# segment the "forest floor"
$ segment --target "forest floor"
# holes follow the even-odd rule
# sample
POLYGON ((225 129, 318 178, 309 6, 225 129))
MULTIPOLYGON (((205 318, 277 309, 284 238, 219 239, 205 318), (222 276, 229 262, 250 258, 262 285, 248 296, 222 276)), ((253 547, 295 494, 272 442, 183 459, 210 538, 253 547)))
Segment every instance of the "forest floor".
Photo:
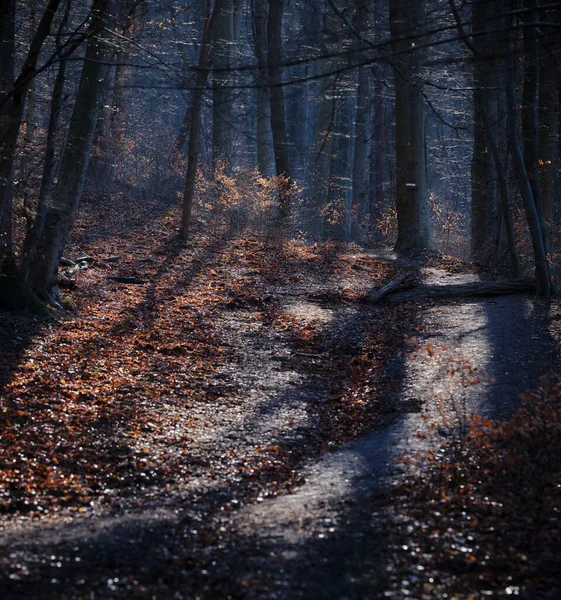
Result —
POLYGON ((557 367, 561 312, 558 301, 544 306, 523 295, 486 299, 370 303, 368 296, 401 273, 410 272, 414 280, 443 285, 476 280, 481 276, 468 264, 438 256, 398 259, 391 251, 354 246, 222 236, 214 239, 199 233, 185 246, 176 239, 177 215, 173 207, 110 197, 84 205, 67 257, 92 256, 94 261, 71 277, 65 308, 53 322, 7 312, 0 314, 0 598, 73 598, 414 598, 561 597, 559 532, 561 489, 556 451, 561 447, 559 428, 543 427, 536 452, 536 410, 518 418, 534 429, 513 432, 504 425, 527 400, 546 406, 548 422, 561 423, 561 386, 554 375, 540 384, 538 377, 557 367), (510 435, 518 461, 515 494, 509 488, 514 460, 500 443, 510 435), (529 476, 524 469, 526 457, 542 459, 529 476), (502 495, 497 500, 485 485, 495 478, 502 495), (536 387, 539 391, 521 401, 517 396, 536 387), (534 495, 524 495, 526 474, 534 495))

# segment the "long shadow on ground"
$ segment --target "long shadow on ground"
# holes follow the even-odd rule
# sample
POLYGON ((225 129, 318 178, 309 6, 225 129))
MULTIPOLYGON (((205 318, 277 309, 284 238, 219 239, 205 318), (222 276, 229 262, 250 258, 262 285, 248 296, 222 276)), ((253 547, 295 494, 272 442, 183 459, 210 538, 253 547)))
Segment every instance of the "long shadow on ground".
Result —
MULTIPOLYGON (((262 482, 251 474, 225 483, 185 492, 176 497, 145 499, 137 509, 117 510, 108 518, 77 519, 74 523, 52 528, 45 524, 14 534, 3 534, 3 545, 10 548, 11 556, 4 556, 1 563, 6 598, 17 598, 24 594, 26 598, 75 598, 94 592, 97 597, 194 597, 245 597, 253 589, 260 589, 251 582, 258 570, 266 570, 282 563, 286 558, 273 559, 268 554, 263 563, 252 565, 254 552, 260 557, 262 543, 238 534, 232 527, 234 507, 254 499, 262 482)), ((307 381, 313 393, 290 384, 263 401, 245 421, 244 427, 251 430, 270 418, 272 413, 294 403, 302 404, 311 415, 307 426, 277 432, 267 441, 291 456, 287 465, 295 470, 309 454, 317 454, 319 448, 316 430, 318 419, 330 390, 327 384, 312 380, 307 370, 295 376, 307 381)), ((370 324, 365 317, 367 309, 360 309, 343 321, 337 321, 328 337, 336 345, 354 332, 354 344, 359 345, 370 324)), ((315 540, 300 546, 304 553, 312 552, 312 563, 322 562, 322 544, 315 540)), ((333 549, 333 560, 345 546, 350 557, 355 544, 346 532, 333 549)), ((361 476, 358 468, 350 479, 345 501, 354 502, 355 474, 361 476)), ((304 580, 290 582, 295 593, 304 580)), ((342 496, 336 495, 332 501, 339 502, 342 496)), ((383 454, 385 447, 381 444, 379 449, 383 454)), ((333 561, 326 568, 333 569, 333 561)))

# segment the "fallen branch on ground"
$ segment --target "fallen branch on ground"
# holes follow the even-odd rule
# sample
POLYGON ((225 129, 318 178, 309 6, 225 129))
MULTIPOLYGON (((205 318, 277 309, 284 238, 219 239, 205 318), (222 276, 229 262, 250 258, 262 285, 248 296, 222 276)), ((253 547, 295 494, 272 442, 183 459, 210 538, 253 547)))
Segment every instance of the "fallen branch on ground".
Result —
POLYGON ((534 292, 536 288, 536 283, 534 279, 525 278, 516 280, 496 282, 473 282, 461 284, 439 285, 425 285, 408 291, 392 293, 387 299, 392 302, 403 302, 425 298, 471 297, 487 297, 534 292))
POLYGON ((372 303, 376 303, 386 296, 391 293, 404 281, 411 276, 411 273, 404 273, 391 281, 376 292, 368 297, 368 302, 372 303))

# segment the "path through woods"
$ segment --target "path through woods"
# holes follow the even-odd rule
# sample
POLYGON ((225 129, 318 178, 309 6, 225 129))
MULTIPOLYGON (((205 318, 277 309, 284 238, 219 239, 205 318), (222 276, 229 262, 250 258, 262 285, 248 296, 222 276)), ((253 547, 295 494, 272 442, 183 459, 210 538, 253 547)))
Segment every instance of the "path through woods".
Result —
POLYGON ((356 598, 381 597, 386 579, 379 514, 388 481, 401 473, 394 459, 426 441, 415 435, 446 414, 480 413, 504 419, 514 409, 517 393, 530 388, 555 361, 555 340, 550 337, 548 309, 522 294, 491 299, 370 305, 365 299, 401 272, 413 269, 422 282, 439 285, 467 282, 478 277, 456 261, 399 262, 391 253, 370 252, 358 247, 309 246, 295 243, 271 248, 258 241, 198 239, 186 249, 174 241, 174 214, 162 213, 154 234, 144 228, 145 217, 132 204, 123 219, 126 231, 108 219, 108 228, 88 226, 97 219, 93 206, 86 210, 70 256, 121 257, 117 262, 98 260, 76 275, 75 310, 52 325, 8 315, 2 325, 4 399, 1 477, 0 580, 4 598, 356 598), (145 285, 122 284, 113 277, 138 277, 145 285))

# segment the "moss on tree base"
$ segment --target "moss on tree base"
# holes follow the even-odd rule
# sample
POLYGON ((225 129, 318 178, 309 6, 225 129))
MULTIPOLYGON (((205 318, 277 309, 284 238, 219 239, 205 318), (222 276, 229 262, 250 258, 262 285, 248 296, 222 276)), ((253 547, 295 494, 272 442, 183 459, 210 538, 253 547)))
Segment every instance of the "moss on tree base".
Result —
POLYGON ((48 317, 52 316, 46 305, 41 301, 37 295, 28 285, 21 276, 18 269, 13 256, 5 256, 1 259, 0 276, 0 309, 19 311, 27 310, 38 316, 48 317))

